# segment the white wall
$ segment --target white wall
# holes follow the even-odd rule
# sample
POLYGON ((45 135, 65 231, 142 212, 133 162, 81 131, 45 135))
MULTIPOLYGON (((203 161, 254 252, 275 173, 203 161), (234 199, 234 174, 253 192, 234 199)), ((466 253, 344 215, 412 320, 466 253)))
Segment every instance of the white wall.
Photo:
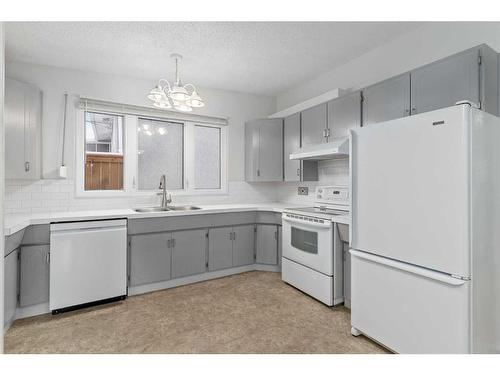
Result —
MULTIPOLYGON (((157 82, 112 75, 95 73, 16 62, 7 62, 6 69, 6 76, 37 85, 43 92, 43 178, 56 178, 60 161, 63 108, 63 95, 65 91, 72 94, 116 102, 136 105, 151 106, 146 94, 157 82)), ((244 122, 250 119, 264 117, 275 111, 276 105, 275 98, 203 88, 199 88, 200 93, 206 101, 206 106, 194 112, 198 114, 229 118, 229 181, 244 181, 244 122)), ((73 177, 74 147, 74 123, 69 120, 66 139, 67 143, 66 154, 69 176, 73 177)), ((74 118, 73 113, 68 111, 68 119, 74 118)))
POLYGON ((500 22, 450 22, 448 23, 432 23, 426 24, 383 45, 341 66, 282 93, 277 96, 277 109, 280 110, 335 88, 358 89, 402 73, 471 47, 485 43, 498 52, 500 48, 500 22))
POLYGON ((3 283, 4 277, 4 246, 3 223, 3 211, 4 189, 4 135, 3 112, 4 94, 3 96, 4 84, 4 30, 3 22, 0 22, 0 322, 1 326, 0 333, 0 353, 3 353, 3 345, 4 341, 3 336, 4 308, 4 287, 3 283))
MULTIPOLYGON (((77 95, 127 104, 149 106, 150 102, 145 96, 157 82, 126 77, 8 61, 6 65, 6 76, 34 84, 43 91, 42 156, 42 171, 44 180, 58 178, 58 171, 61 161, 62 128, 64 92, 77 95)), ((196 110, 197 114, 228 118, 228 129, 229 145, 228 162, 229 196, 181 197, 175 199, 176 202, 188 201, 208 204, 230 202, 271 201, 275 199, 274 190, 265 184, 247 184, 244 180, 244 122, 250 119, 266 117, 276 109, 276 98, 204 88, 199 88, 200 93, 206 101, 206 107, 196 110)), ((151 204, 156 200, 156 196, 124 199, 74 199, 75 125, 74 107, 69 105, 66 137, 65 162, 68 168, 68 181, 45 180, 29 183, 25 181, 7 181, 6 213, 19 213, 47 211, 62 211, 70 209, 90 209, 98 207, 125 207, 143 204, 151 204)))

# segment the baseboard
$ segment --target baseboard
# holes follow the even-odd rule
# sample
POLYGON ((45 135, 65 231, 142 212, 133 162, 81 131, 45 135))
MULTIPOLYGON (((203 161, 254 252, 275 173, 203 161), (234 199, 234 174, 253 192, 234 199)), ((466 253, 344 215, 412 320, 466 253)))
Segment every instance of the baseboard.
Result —
POLYGON ((43 303, 24 307, 17 307, 15 315, 14 320, 45 314, 50 312, 49 305, 48 301, 47 303, 43 303))
POLYGON ((280 270, 279 266, 264 265, 258 264, 252 264, 250 265, 231 268, 194 275, 165 281, 161 282, 129 287, 128 292, 129 296, 137 295, 146 293, 175 287, 218 278, 255 270, 271 272, 279 272, 280 270))

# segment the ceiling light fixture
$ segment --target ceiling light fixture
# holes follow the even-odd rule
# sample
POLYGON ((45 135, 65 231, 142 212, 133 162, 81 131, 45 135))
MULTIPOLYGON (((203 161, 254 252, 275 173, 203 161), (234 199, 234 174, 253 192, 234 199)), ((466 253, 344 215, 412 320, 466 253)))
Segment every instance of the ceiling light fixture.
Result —
POLYGON ((168 109, 173 108, 179 111, 186 112, 191 112, 195 108, 203 107, 205 104, 203 100, 199 95, 194 85, 190 83, 183 85, 179 77, 178 65, 178 61, 182 59, 182 55, 174 53, 169 56, 175 60, 175 82, 171 85, 169 81, 165 79, 160 79, 157 86, 154 87, 146 97, 152 101, 153 101, 153 106, 163 109, 168 109))

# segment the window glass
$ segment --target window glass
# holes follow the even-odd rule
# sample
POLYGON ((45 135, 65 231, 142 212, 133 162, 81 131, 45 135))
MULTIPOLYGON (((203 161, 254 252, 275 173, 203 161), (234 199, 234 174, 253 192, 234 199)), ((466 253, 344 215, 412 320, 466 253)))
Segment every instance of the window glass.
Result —
POLYGON ((195 127, 194 141, 195 147, 195 189, 220 189, 221 185, 221 128, 197 125, 195 127))
POLYGON ((123 116, 91 112, 85 112, 85 190, 123 190, 123 129, 123 116))
POLYGON ((137 125, 138 151, 138 190, 153 190, 158 189, 161 175, 166 174, 166 188, 174 190, 183 188, 183 124, 178 123, 140 118, 137 125))

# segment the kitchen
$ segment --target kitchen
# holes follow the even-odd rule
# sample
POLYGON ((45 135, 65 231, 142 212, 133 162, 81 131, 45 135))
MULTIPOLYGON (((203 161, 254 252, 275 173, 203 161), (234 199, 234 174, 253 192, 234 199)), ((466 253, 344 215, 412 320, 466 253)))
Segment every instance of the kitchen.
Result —
POLYGON ((7 22, 2 26, 5 33, 5 191, 3 223, 4 237, 4 352, 11 353, 340 353, 462 354, 500 352, 499 300, 495 226, 499 217, 492 202, 500 201, 494 141, 498 135, 500 24, 420 22, 308 23, 299 28, 296 23, 113 23, 7 22), (314 35, 316 44, 333 43, 330 47, 314 52, 308 42, 299 43, 301 54, 314 53, 321 66, 307 67, 307 58, 299 59, 282 73, 282 61, 270 62, 268 50, 284 55, 291 42, 314 35), (207 43, 234 51, 226 65, 209 64, 213 56, 194 53, 207 48, 207 43), (144 54, 154 56, 154 43, 162 44, 161 65, 131 52, 147 39, 144 54), (180 49, 185 29, 197 30, 189 48, 180 49), (411 46, 424 35, 435 41, 416 53, 411 46), (348 34, 360 44, 337 51, 343 37, 348 34), (249 53, 257 54, 255 67, 240 66, 249 53), (180 42, 171 44, 159 35, 174 35, 180 42), (265 43, 268 33, 279 36, 265 43), (372 69, 359 70, 370 61, 372 69))

